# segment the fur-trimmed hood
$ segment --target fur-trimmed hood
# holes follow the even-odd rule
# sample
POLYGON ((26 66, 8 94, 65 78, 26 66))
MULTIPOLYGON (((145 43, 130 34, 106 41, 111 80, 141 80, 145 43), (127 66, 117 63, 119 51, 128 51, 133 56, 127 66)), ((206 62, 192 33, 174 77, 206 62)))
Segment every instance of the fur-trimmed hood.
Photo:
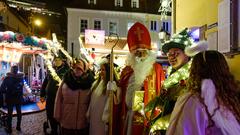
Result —
POLYGON ((20 78, 23 78, 24 74, 23 73, 19 73, 15 74, 11 72, 8 72, 6 75, 6 77, 20 78))

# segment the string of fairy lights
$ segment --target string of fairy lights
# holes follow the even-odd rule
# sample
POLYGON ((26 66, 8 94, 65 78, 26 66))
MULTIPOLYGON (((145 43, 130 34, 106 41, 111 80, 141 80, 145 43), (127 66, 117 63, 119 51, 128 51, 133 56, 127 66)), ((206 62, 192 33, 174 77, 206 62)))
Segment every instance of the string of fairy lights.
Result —
POLYGON ((55 80, 60 84, 62 80, 61 79, 56 72, 52 65, 52 63, 50 59, 52 58, 50 57, 48 57, 48 56, 41 53, 39 54, 43 59, 44 57, 45 63, 50 73, 54 80, 55 80))

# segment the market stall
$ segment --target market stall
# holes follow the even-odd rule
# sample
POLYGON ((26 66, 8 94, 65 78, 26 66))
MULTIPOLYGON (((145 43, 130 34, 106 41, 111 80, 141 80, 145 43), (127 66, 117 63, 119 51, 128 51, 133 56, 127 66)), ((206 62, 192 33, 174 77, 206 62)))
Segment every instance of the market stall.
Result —
MULTIPOLYGON (((23 93, 24 91, 23 109, 23 113, 29 113, 42 110, 45 108, 39 102, 37 95, 36 89, 40 87, 41 85, 41 81, 38 76, 40 76, 39 74, 45 75, 44 74, 44 69, 40 74, 39 70, 40 68, 44 68, 43 58, 37 55, 40 53, 43 54, 47 52, 47 44, 48 40, 43 38, 40 39, 34 36, 25 35, 8 31, 4 31, 6 32, 0 32, 0 85, 7 72, 11 71, 10 70, 11 65, 16 64, 18 64, 20 68, 19 72, 23 72, 25 74, 24 81, 24 88, 23 93), (25 62, 26 63, 27 63, 25 58, 26 56, 30 56, 29 62, 31 66, 26 66, 25 62), (36 60, 37 57, 40 57, 40 60, 36 60)), ((1 112, 5 113, 7 109, 3 108, 2 108, 1 112)))

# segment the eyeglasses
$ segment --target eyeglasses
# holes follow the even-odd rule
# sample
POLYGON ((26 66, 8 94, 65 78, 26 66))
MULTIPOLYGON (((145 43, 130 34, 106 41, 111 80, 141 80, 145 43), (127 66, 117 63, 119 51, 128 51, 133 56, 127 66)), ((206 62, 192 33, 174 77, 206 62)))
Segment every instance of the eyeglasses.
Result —
POLYGON ((167 57, 176 57, 183 51, 178 50, 174 50, 176 51, 173 51, 166 53, 167 57))

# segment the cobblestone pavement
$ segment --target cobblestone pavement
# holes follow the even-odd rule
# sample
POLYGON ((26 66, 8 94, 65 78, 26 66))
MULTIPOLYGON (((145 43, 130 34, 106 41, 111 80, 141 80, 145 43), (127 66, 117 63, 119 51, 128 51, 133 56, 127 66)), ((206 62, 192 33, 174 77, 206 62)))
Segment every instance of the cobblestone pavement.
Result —
MULTIPOLYGON (((13 131, 11 135, 44 135, 43 132, 43 124, 46 120, 46 112, 44 111, 40 112, 31 114, 23 115, 22 120, 21 127, 22 131, 20 132, 19 133, 16 129, 16 125, 17 119, 15 116, 13 119, 12 126, 13 124, 12 129, 13 131)), ((7 135, 3 127, 1 127, 0 130, 0 135, 7 135)))

